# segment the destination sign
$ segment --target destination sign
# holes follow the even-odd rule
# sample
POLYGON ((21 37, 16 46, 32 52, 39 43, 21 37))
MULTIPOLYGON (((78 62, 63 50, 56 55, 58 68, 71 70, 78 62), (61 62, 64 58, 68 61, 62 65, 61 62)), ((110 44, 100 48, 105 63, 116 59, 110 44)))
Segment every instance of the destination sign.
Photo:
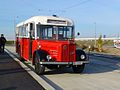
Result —
POLYGON ((51 19, 47 20, 47 23, 51 23, 58 24, 66 24, 66 21, 60 20, 49 20, 51 19))

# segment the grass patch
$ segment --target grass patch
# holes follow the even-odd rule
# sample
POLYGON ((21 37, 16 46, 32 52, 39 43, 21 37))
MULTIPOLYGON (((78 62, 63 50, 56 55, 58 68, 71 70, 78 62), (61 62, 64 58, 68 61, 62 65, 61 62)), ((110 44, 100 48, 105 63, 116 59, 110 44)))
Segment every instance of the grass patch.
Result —
POLYGON ((14 45, 15 41, 11 40, 13 41, 8 41, 7 40, 6 45, 14 45))
MULTIPOLYGON (((77 48, 85 49, 83 50, 89 51, 87 50, 99 52, 99 50, 97 46, 95 48, 95 41, 93 40, 87 40, 89 41, 83 40, 85 41, 78 40, 77 42, 76 40, 77 48), (89 47, 90 45, 90 49, 89 47)), ((104 50, 104 47, 114 46, 112 45, 114 44, 112 40, 106 40, 102 41, 102 43, 103 51, 101 52, 106 52, 108 51, 104 50)))

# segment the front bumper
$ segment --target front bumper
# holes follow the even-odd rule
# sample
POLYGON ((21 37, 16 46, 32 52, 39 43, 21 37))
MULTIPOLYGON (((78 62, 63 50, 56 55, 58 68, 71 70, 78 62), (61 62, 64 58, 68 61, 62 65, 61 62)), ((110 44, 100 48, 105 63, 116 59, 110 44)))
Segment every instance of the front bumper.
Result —
POLYGON ((88 64, 90 62, 88 61, 82 61, 70 62, 51 62, 47 61, 49 62, 38 62, 42 65, 49 65, 47 64, 54 65, 77 65, 88 64))

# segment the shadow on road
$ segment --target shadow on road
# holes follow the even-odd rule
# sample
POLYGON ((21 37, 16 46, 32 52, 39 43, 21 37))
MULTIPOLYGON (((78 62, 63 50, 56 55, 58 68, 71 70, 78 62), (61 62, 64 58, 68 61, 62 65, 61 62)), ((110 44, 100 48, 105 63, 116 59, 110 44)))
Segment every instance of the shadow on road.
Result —
MULTIPOLYGON (((120 70, 120 58, 119 60, 115 59, 107 59, 103 58, 105 59, 99 57, 99 59, 92 60, 94 59, 92 58, 90 58, 90 63, 88 64, 86 64, 84 71, 81 73, 77 73, 80 74, 95 74, 102 73, 111 72, 115 70, 120 70)), ((62 68, 64 69, 51 70, 47 71, 44 73, 45 75, 58 74, 65 74, 66 73, 77 74, 73 72, 72 68, 62 68)))
MULTIPOLYGON (((115 67, 114 66, 99 66, 99 65, 96 65, 94 64, 94 66, 96 66, 96 67, 91 67, 89 68, 89 66, 85 70, 83 73, 85 73, 85 74, 98 74, 98 73, 106 73, 106 72, 112 72, 116 70, 120 70, 120 67, 116 65, 115 65, 115 67)), ((92 64, 93 65, 93 64, 92 64)))
MULTIPOLYGON (((27 70, 24 70, 19 64, 19 62, 14 61, 13 58, 11 58, 6 52, 0 55, 0 90, 17 90, 15 89, 24 90, 44 90, 44 88, 31 77, 26 71, 27 70)), ((26 69, 28 67, 24 68, 26 69)))
POLYGON ((59 74, 72 73, 73 74, 74 73, 72 69, 73 68, 60 68, 62 69, 57 69, 45 71, 44 75, 50 75, 55 74, 59 74))
POLYGON ((8 59, 9 57, 7 53, 5 51, 4 53, 0 53, 0 60, 4 59, 8 59))
POLYGON ((0 89, 1 90, 16 90, 18 88, 16 87, 7 87, 9 88, 4 88, 0 89))
POLYGON ((102 73, 111 72, 115 70, 120 70, 120 66, 116 65, 112 66, 107 65, 109 66, 105 65, 99 65, 95 63, 89 63, 91 64, 87 64, 83 72, 81 73, 74 73, 72 69, 73 68, 69 68, 59 69, 53 70, 45 71, 44 75, 49 75, 62 74, 67 74, 65 73, 69 74, 67 73, 72 74, 95 74, 102 73))
POLYGON ((14 74, 23 72, 27 72, 23 69, 21 68, 13 68, 11 69, 4 69, 0 70, 0 76, 3 75, 10 74, 14 74))
POLYGON ((10 57, 9 56, 6 52, 4 53, 0 53, 0 76, 3 75, 16 73, 27 72, 19 66, 17 62, 14 62, 12 58, 10 57))

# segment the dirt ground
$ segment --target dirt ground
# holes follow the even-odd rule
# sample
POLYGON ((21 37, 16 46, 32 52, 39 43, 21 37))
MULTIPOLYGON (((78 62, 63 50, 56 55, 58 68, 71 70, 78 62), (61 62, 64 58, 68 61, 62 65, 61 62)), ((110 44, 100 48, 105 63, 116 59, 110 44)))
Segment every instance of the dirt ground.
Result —
POLYGON ((120 49, 113 47, 103 47, 104 51, 104 53, 114 55, 120 56, 120 49))

